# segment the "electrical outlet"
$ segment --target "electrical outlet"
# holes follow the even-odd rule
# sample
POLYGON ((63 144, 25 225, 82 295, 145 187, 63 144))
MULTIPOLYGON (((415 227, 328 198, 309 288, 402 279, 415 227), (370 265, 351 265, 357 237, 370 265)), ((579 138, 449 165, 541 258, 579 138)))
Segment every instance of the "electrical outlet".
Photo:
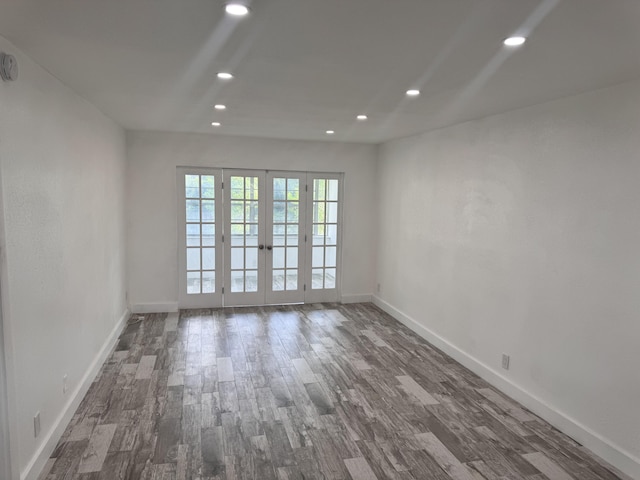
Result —
POLYGON ((377 285, 377 293, 380 293, 381 291, 381 285, 379 282, 377 285))
POLYGON ((35 416, 34 417, 34 437, 36 438, 39 436, 41 427, 40 422, 40 412, 37 412, 35 416))
POLYGON ((62 384, 63 394, 66 394, 67 390, 68 380, 68 376, 69 375, 65 374, 62 379, 62 384))
POLYGON ((510 362, 510 356, 506 354, 503 354, 502 357, 502 368, 506 370, 510 369, 509 368, 510 362))

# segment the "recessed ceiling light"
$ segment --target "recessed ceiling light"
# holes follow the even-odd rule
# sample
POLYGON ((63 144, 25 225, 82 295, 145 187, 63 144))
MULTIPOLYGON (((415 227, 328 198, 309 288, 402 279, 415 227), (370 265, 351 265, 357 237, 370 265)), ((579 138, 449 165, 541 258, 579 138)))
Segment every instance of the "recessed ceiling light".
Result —
POLYGON ((527 38, 519 36, 513 36, 515 37, 510 37, 504 40, 504 45, 509 46, 519 46, 525 43, 527 38))
POLYGON ((365 115, 362 114, 357 116, 357 120, 362 121, 364 121, 368 119, 368 117, 369 116, 365 115))
POLYGON ((217 77, 220 79, 228 80, 233 78, 233 75, 229 73, 225 72, 221 72, 217 74, 217 77))
POLYGON ((326 133, 326 134, 331 135, 335 134, 335 131, 331 130, 327 130, 326 133))
POLYGON ((213 107, 217 110, 225 110, 226 108, 226 106, 221 104, 217 104, 213 107))
POLYGON ((244 16, 248 14, 249 10, 247 6, 240 3, 229 3, 225 5, 225 10, 228 14, 236 16, 244 16))
POLYGON ((416 89, 410 89, 412 90, 408 90, 406 93, 407 96, 418 96, 420 95, 420 91, 416 89))
POLYGON ((212 122, 211 125, 215 127, 220 127, 221 125, 221 123, 219 122, 212 122))

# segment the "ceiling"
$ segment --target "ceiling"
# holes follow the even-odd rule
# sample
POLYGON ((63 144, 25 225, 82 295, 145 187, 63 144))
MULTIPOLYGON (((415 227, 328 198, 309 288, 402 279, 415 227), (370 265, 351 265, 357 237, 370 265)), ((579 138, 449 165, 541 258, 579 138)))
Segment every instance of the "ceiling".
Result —
POLYGON ((212 133, 276 138, 376 143, 621 82, 640 77, 640 0, 253 0, 249 17, 237 18, 225 15, 223 0, 1 0, 0 5, 0 34, 127 129, 212 133), (503 39, 514 34, 527 35, 527 44, 518 48, 505 48, 503 39), (226 70, 236 75, 232 81, 220 81, 215 74, 226 70), (418 98, 406 98, 405 90, 418 87, 422 93, 418 98), (226 111, 214 111, 213 104, 226 104, 226 111), (367 114, 370 120, 357 122, 357 114, 367 114), (221 127, 211 127, 211 121, 220 121, 221 127))

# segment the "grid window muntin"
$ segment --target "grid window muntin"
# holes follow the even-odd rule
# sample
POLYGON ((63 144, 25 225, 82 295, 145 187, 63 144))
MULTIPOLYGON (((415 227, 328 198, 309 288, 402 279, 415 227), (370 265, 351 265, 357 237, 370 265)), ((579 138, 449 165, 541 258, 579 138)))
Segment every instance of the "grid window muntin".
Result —
POLYGON ((300 224, 300 204, 301 186, 300 179, 296 178, 276 177, 273 181, 273 244, 272 267, 272 291, 299 291, 299 246, 300 224))
POLYGON ((187 294, 215 293, 216 260, 215 239, 215 175, 185 174, 186 242, 187 294))
POLYGON ((231 198, 230 205, 231 243, 230 248, 231 292, 235 293, 252 292, 258 291, 258 251, 259 217, 259 178, 255 176, 248 176, 232 175, 230 179, 231 198))
POLYGON ((337 268, 337 252, 339 185, 338 179, 329 179, 315 178, 313 182, 312 227, 312 257, 311 261, 312 267, 312 277, 311 288, 315 290, 336 288, 337 268))

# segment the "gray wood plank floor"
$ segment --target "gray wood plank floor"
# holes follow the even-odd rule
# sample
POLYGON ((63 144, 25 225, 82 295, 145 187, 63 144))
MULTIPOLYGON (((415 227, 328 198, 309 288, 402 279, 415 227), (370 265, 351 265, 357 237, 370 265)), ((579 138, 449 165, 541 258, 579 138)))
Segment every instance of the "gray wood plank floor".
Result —
POLYGON ((338 304, 183 311, 179 314, 154 314, 131 318, 117 345, 76 412, 40 478, 50 480, 74 479, 83 480, 149 479, 176 480, 248 479, 307 480, 317 479, 354 480, 516 480, 611 480, 620 478, 585 449, 433 347, 372 304, 340 305, 338 304))

